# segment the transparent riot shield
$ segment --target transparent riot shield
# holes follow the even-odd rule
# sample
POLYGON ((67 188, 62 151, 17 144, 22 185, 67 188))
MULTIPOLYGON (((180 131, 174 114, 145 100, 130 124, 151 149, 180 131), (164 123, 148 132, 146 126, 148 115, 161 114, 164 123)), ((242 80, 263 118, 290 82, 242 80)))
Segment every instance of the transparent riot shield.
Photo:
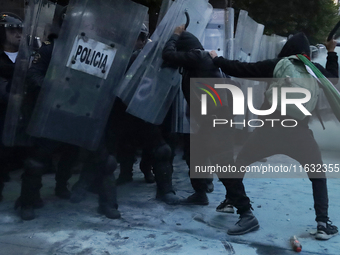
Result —
POLYGON ((235 36, 234 51, 234 59, 245 62, 256 62, 257 60, 260 44, 262 36, 264 30, 264 26, 256 22, 248 16, 248 12, 241 10, 239 14, 235 36))
POLYGON ((181 90, 180 90, 178 94, 176 96, 173 102, 172 107, 171 118, 172 116, 171 123, 171 131, 175 133, 190 133, 189 113, 189 109, 187 103, 181 90))
POLYGON ((47 1, 39 0, 37 1, 29 1, 25 11, 25 17, 23 27, 22 40, 21 40, 13 77, 7 110, 3 134, 3 143, 7 146, 13 146, 17 145, 22 146, 30 145, 31 141, 30 136, 27 135, 26 130, 29 120, 25 116, 23 109, 27 110, 28 106, 22 106, 26 95, 25 78, 31 61, 31 57, 41 44, 41 39, 43 41, 52 25, 53 19, 56 8, 56 5, 47 1))
POLYGON ((162 0, 162 3, 159 14, 158 13, 157 27, 167 12, 168 10, 171 6, 173 2, 173 0, 162 0))
POLYGON ((179 90, 180 76, 177 69, 170 68, 163 65, 162 52, 165 44, 172 34, 176 26, 186 23, 186 17, 185 12, 189 13, 190 23, 186 30, 192 33, 200 39, 212 13, 212 8, 207 0, 175 0, 151 37, 151 41, 147 44, 129 69, 122 83, 116 93, 128 107, 127 112, 150 123, 157 124, 161 124, 179 90))
POLYGON ((225 43, 226 41, 224 52, 224 56, 226 59, 233 60, 234 58, 234 18, 235 20, 234 9, 232 8, 226 8, 225 11, 225 43))
POLYGON ((203 37, 202 44, 205 50, 208 51, 215 50, 219 57, 220 56, 224 56, 225 44, 226 44, 225 39, 225 13, 224 9, 213 9, 213 13, 206 28, 205 28, 203 37))
POLYGON ((286 37, 282 37, 274 34, 274 35, 269 36, 265 35, 263 35, 261 40, 259 52, 257 61, 276 58, 280 52, 287 40, 287 38, 286 37))
POLYGON ((118 84, 123 76, 147 12, 147 8, 128 0, 71 0, 68 7, 58 38, 55 42, 53 54, 27 132, 33 136, 47 138, 73 144, 92 150, 96 149, 103 134, 114 99, 114 89, 118 84))
MULTIPOLYGON (((256 22, 248 16, 248 12, 241 10, 239 14, 235 36, 234 47, 234 59, 244 62, 254 62, 258 61, 260 46, 261 41, 264 29, 263 25, 256 22)), ((253 87, 253 90, 257 97, 254 96, 254 105, 257 106, 262 103, 264 98, 263 94, 265 87, 259 83, 259 82, 241 79, 235 79, 241 86, 242 91, 246 93, 248 87, 253 87)), ((236 122, 242 123, 248 119, 253 117, 251 112, 248 110, 245 116, 235 116, 234 118, 236 122)), ((235 127, 240 129, 242 125, 240 125, 235 127)))

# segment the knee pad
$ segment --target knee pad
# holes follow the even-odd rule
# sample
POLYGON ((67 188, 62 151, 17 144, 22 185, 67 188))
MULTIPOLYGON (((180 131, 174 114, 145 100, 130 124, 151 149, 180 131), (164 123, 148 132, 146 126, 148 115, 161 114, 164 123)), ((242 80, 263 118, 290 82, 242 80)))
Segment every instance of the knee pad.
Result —
POLYGON ((169 145, 167 144, 163 144, 155 149, 154 154, 154 159, 157 161, 166 161, 171 159, 172 151, 169 145))

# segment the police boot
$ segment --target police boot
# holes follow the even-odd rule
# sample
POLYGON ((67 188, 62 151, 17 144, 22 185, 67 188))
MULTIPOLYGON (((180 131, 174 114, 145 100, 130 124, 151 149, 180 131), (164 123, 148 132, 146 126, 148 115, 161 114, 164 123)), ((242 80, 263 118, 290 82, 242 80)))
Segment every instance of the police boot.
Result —
POLYGON ((180 203, 180 204, 185 205, 208 205, 209 203, 209 201, 205 191, 196 191, 196 192, 185 199, 181 200, 180 203))
POLYGON ((245 212, 241 214, 240 215, 239 220, 233 227, 229 228, 227 234, 230 235, 242 235, 256 230, 259 229, 259 223, 255 216, 253 214, 250 209, 245 212))
POLYGON ((33 159, 27 159, 25 163, 25 168, 22 177, 21 193, 20 200, 21 206, 20 215, 23 220, 31 220, 35 218, 34 209, 33 211, 34 204, 40 197, 40 189, 42 186, 41 179, 44 172, 44 163, 40 162, 33 159))
POLYGON ((104 175, 102 181, 101 187, 99 189, 99 202, 98 213, 101 214, 105 215, 107 218, 114 219, 120 218, 121 216, 120 212, 116 209, 118 209, 117 198, 117 194, 114 176, 113 174, 111 175, 104 175))
POLYGON ((157 185, 157 192, 156 199, 160 200, 170 205, 176 205, 180 203, 180 198, 176 194, 173 189, 172 184, 172 165, 170 164, 171 152, 170 148, 166 143, 158 148, 155 152, 154 172, 157 185))

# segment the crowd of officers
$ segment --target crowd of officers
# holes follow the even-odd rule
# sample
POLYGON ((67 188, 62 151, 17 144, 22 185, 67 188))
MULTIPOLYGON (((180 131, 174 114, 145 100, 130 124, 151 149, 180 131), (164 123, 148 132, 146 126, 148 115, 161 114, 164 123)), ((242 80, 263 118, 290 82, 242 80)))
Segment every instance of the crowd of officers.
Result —
MULTIPOLYGON (((173 162, 176 139, 167 125, 155 126, 125 112, 127 106, 117 97, 107 124, 106 131, 96 152, 83 149, 82 167, 79 179, 69 191, 68 184, 73 168, 77 162, 80 147, 44 138, 34 138, 34 146, 29 148, 7 147, 0 143, 0 202, 4 185, 8 177, 8 172, 13 168, 23 168, 21 192, 15 204, 23 220, 31 220, 35 218, 34 209, 41 208, 44 204, 40 196, 40 190, 42 186, 42 176, 52 165, 53 154, 59 155, 55 178, 56 182, 55 195, 63 199, 68 199, 75 204, 83 200, 89 189, 98 193, 99 203, 98 212, 113 220, 120 217, 117 201, 116 186, 132 181, 132 173, 137 148, 142 148, 142 156, 140 167, 147 183, 157 183, 157 199, 171 205, 183 204, 196 205, 208 205, 207 192, 213 191, 212 179, 191 179, 194 194, 182 200, 175 194, 172 184, 173 162), (119 177, 116 181, 113 173, 117 166, 117 162, 121 165, 119 177)), ((220 67, 225 74, 237 77, 272 77, 274 68, 280 59, 271 60, 250 64, 218 58, 214 52, 206 52, 197 38, 185 30, 184 25, 176 28, 173 34, 166 44, 163 51, 163 59, 174 68, 182 67, 182 88, 185 99, 190 107, 197 106, 190 112, 200 126, 197 135, 184 137, 185 159, 190 168, 189 151, 189 143, 206 146, 194 158, 195 165, 204 165, 208 157, 212 164, 244 166, 266 157, 279 153, 288 155, 302 163, 322 163, 320 151, 308 127, 308 121, 299 121, 298 127, 287 130, 280 128, 259 128, 255 130, 244 146, 235 163, 233 148, 233 128, 221 128, 211 129, 209 116, 213 115, 223 119, 232 119, 230 109, 226 106, 214 110, 205 117, 194 111, 201 109, 199 100, 190 103, 190 78, 200 77, 211 78, 222 78, 220 67), (275 144, 271 142, 279 137, 283 138, 275 144)), ((2 13, 0 17, 0 126, 3 130, 15 63, 22 34, 22 20, 13 13, 2 13)), ((252 208, 243 185, 243 175, 236 178, 219 178, 226 189, 226 198, 216 209, 221 212, 234 212, 234 206, 241 219, 228 230, 228 234, 238 235, 257 230, 260 225, 252 212, 252 208)), ((23 102, 32 102, 27 108, 33 108, 52 57, 55 36, 51 36, 37 52, 27 73, 26 80, 29 100, 23 102)), ((328 201, 326 180, 324 176, 309 176, 312 182, 318 232, 317 239, 328 239, 338 233, 337 227, 331 224, 328 217, 328 201)), ((280 58, 300 53, 309 55, 309 42, 303 34, 297 34, 288 41, 281 52, 280 58)), ((317 66, 327 77, 338 77, 337 55, 334 51, 335 41, 331 40, 326 46, 328 50, 328 60, 326 69, 317 66)), ((147 27, 143 26, 135 47, 129 66, 138 55, 148 39, 147 27)), ((265 101, 263 109, 270 108, 265 101)))

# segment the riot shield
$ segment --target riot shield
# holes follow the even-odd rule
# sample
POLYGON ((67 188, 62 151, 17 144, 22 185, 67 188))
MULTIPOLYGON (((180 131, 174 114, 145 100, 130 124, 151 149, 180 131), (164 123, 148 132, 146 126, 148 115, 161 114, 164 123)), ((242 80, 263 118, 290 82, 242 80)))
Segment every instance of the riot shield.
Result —
POLYGON ((40 40, 43 40, 48 31, 52 26, 53 19, 56 8, 56 5, 50 2, 39 0, 37 1, 29 1, 25 11, 25 20, 23 26, 22 40, 21 40, 12 81, 5 122, 3 134, 3 143, 7 146, 13 146, 17 145, 22 146, 26 146, 31 144, 30 138, 26 133, 26 127, 27 129, 29 119, 25 118, 23 111, 23 102, 26 96, 26 91, 25 82, 26 74, 30 64, 32 54, 40 47, 40 40))
POLYGON ((235 36, 235 41, 234 48, 235 46, 234 55, 234 59, 244 62, 256 62, 257 60, 260 44, 262 36, 264 30, 264 26, 256 22, 248 16, 248 12, 241 10, 239 14, 235 36))
POLYGON ((178 94, 176 96, 171 107, 172 107, 171 116, 171 132, 176 133, 190 133, 189 113, 189 109, 187 103, 185 99, 182 91, 180 90, 178 94))
POLYGON ((122 83, 116 93, 128 107, 127 112, 150 123, 157 124, 161 124, 171 105, 179 89, 180 79, 180 75, 176 69, 163 66, 162 53, 165 44, 172 34, 176 26, 186 23, 186 17, 185 12, 189 13, 190 23, 187 30, 200 39, 212 13, 212 8, 207 0, 175 0, 151 37, 151 41, 144 48, 128 71, 122 83))
MULTIPOLYGON (((254 62, 258 61, 261 39, 263 34, 264 26, 256 22, 248 16, 248 12, 241 10, 239 14, 235 36, 234 47, 234 59, 244 62, 254 62)), ((261 85, 259 82, 247 80, 239 79, 235 79, 241 86, 242 91, 245 95, 248 87, 253 87, 254 94, 258 97, 253 96, 254 104, 256 107, 262 103, 264 98, 263 94, 265 86, 261 85)), ((245 116, 235 116, 234 119, 237 122, 241 123, 252 117, 252 114, 248 109, 245 116)), ((237 128, 241 128, 241 125, 235 127, 237 128)))
POLYGON ((206 51, 215 50, 218 56, 223 56, 228 59, 232 60, 234 56, 233 50, 234 40, 234 8, 228 8, 226 9, 213 9, 213 13, 211 18, 205 30, 203 39, 202 44, 206 51))
POLYGON ((274 35, 269 36, 265 35, 263 35, 261 40, 259 52, 257 61, 276 58, 280 52, 287 40, 287 38, 286 37, 282 37, 274 34, 274 35))
POLYGON ((162 4, 158 15, 157 25, 157 27, 165 15, 172 4, 174 2, 171 0, 162 0, 162 4))
POLYGON ((222 9, 213 9, 213 13, 206 28, 205 28, 203 37, 202 44, 205 50, 208 51, 215 50, 219 57, 220 56, 224 56, 225 44, 226 44, 225 39, 225 11, 222 9))
POLYGON ((52 58, 27 131, 31 136, 43 137, 77 145, 92 150, 96 149, 103 134, 114 99, 114 89, 118 84, 123 76, 147 12, 147 8, 128 0, 71 0, 68 7, 58 38, 55 42, 52 58))
POLYGON ((234 13, 234 9, 232 8, 226 8, 225 13, 225 41, 224 56, 226 59, 233 60, 234 58, 234 13))

